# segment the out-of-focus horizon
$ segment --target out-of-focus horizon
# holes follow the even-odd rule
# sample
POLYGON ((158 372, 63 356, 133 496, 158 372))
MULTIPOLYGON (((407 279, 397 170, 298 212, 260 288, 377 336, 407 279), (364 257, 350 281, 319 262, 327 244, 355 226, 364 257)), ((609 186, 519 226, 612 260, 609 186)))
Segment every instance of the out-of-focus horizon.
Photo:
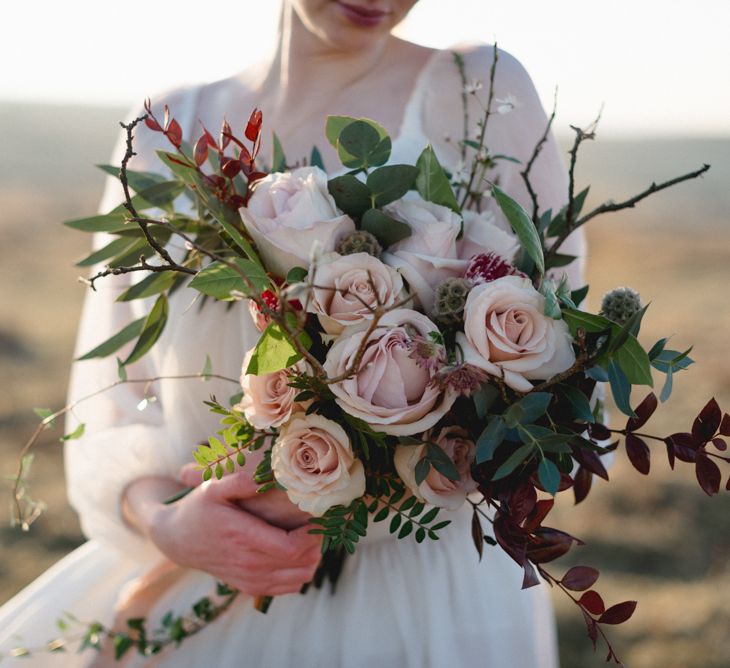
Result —
MULTIPOLYGON (((730 84, 726 68, 730 61, 730 44, 724 35, 730 20, 730 4, 709 0, 698 0, 691 6, 673 6, 659 0, 615 0, 608 8, 588 8, 579 0, 556 0, 552 3, 451 0, 446 11, 438 0, 421 0, 398 31, 401 36, 440 49, 462 42, 494 42, 518 57, 533 77, 545 106, 551 107, 555 88, 559 88, 560 125, 589 123, 605 102, 602 131, 610 135, 730 136, 730 84)), ((190 0, 168 3, 128 0, 122 5, 84 0, 10 4, 3 13, 7 29, 0 44, 0 61, 7 64, 0 79, 0 105, 7 101, 130 107, 175 85, 228 77, 269 54, 274 45, 281 0, 263 2, 208 0, 204 12, 199 4, 190 0)))

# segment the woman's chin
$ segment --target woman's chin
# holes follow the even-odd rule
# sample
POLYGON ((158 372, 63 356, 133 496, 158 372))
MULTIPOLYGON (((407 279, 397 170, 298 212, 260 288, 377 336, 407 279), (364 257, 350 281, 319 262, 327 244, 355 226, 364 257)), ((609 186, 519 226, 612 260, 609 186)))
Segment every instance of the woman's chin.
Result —
POLYGON ((273 489, 255 497, 241 500, 237 504, 244 510, 275 526, 287 530, 293 530, 305 525, 311 516, 307 513, 302 511, 288 499, 286 493, 280 490, 273 489))

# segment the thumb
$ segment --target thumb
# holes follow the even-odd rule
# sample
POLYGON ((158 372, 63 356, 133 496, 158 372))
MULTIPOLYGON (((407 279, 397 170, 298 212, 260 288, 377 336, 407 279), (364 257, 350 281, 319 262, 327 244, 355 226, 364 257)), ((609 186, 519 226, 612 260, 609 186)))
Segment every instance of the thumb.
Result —
POLYGON ((179 477, 182 484, 188 487, 196 487, 203 482, 202 472, 196 463, 188 463, 180 469, 179 477))

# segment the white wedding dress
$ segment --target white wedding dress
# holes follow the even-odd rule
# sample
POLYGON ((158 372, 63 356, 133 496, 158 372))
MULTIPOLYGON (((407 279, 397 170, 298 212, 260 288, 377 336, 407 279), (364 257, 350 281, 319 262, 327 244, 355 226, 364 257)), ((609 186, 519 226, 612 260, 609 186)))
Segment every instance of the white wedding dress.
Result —
MULTIPOLYGON (((387 522, 373 525, 353 557, 348 558, 335 595, 326 587, 306 593, 277 597, 266 616, 253 609, 251 600, 240 596, 232 608, 204 631, 156 659, 155 665, 168 667, 345 668, 422 668, 426 667, 551 668, 557 665, 555 624, 547 590, 541 586, 521 591, 522 570, 500 549, 487 547, 480 562, 470 537, 470 506, 451 514, 452 523, 437 541, 397 540, 387 532, 387 522)), ((144 387, 128 383, 78 406, 72 420, 86 422, 86 436, 66 447, 68 493, 89 539, 0 609, 0 656, 16 645, 36 647, 59 635, 55 622, 65 610, 84 620, 110 624, 124 588, 161 560, 161 554, 122 520, 119 503, 124 486, 139 476, 158 474, 175 476, 197 443, 215 432, 217 420, 201 402, 213 394, 225 401, 237 388, 220 381, 162 380, 150 388, 157 401, 138 411, 144 387)), ((244 352, 254 344, 258 335, 244 306, 207 303, 200 313, 191 291, 181 289, 171 298, 168 326, 154 350, 129 370, 130 377, 171 376, 200 372, 208 353, 216 372, 237 378, 244 352)), ((505 55, 500 76, 520 105, 510 114, 492 118, 495 150, 527 159, 543 130, 545 118, 532 85, 518 64, 505 55)), ((85 352, 149 310, 149 304, 113 302, 129 277, 100 281, 97 293, 89 291, 80 326, 77 353, 85 352)), ((392 162, 413 162, 428 142, 420 123, 424 112, 443 91, 429 84, 438 68, 454 68, 449 52, 436 52, 418 78, 393 147, 392 162)), ((226 85, 218 85, 214 108, 198 109, 199 87, 175 93, 172 109, 189 137, 197 133, 197 118, 214 127, 227 112, 226 85)), ((558 207, 567 196, 565 169, 551 139, 535 170, 535 183, 543 205, 558 207)), ((158 603, 149 616, 159 619, 168 609, 185 614, 196 599, 215 590, 213 577, 191 570, 158 603)), ((70 393, 76 399, 117 379, 114 357, 75 364, 70 393)), ((95 652, 42 654, 18 660, 22 666, 88 666, 95 652)), ((134 169, 152 169, 159 135, 139 130, 134 169)), ((528 204, 516 165, 500 163, 501 187, 528 204)), ((121 201, 117 183, 108 186, 101 209, 109 210, 121 201)), ((200 541, 215 540, 215 532, 201 525, 200 541)), ((458 72, 453 69, 455 99, 460 104, 458 72)), ((146 665, 143 657, 134 657, 129 665, 146 665)))

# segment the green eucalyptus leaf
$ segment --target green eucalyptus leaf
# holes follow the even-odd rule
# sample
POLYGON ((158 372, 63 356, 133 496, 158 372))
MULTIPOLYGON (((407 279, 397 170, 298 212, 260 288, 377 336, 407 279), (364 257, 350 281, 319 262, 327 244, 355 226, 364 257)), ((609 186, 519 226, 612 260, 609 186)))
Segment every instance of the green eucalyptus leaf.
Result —
POLYGON ((149 297, 170 290, 175 282, 180 277, 173 271, 165 271, 167 272, 152 273, 137 283, 131 286, 117 297, 116 301, 122 302, 149 297))
POLYGON ((589 400, 578 388, 564 384, 560 384, 559 388, 563 396, 567 401, 571 408, 572 415, 575 419, 590 423, 594 423, 595 421, 589 400))
POLYGON ((383 247, 386 248, 395 243, 410 236, 412 232, 411 228, 408 224, 395 219, 389 216, 377 209, 368 209, 362 217, 361 225, 362 229, 371 233, 375 236, 383 247))
POLYGON ((496 471, 492 479, 494 481, 502 479, 510 474, 520 465, 526 460, 531 459, 535 452, 535 445, 531 444, 525 444, 516 449, 510 456, 496 471))
POLYGON ((115 352, 124 345, 136 338, 141 334, 146 317, 142 317, 130 323, 117 333, 77 359, 79 361, 100 357, 105 357, 115 352))
POLYGON ((541 275, 545 273, 544 255, 541 240, 532 220, 520 205, 497 186, 493 186, 494 197, 518 238, 523 248, 535 264, 541 275))
POLYGON ((426 200, 449 208, 460 215, 461 211, 448 177, 440 164, 432 147, 429 145, 420 155, 417 161, 418 175, 416 179, 416 187, 420 195, 426 200))
POLYGON ((145 320, 141 333, 132 351, 123 364, 126 366, 136 361, 149 351, 159 338, 163 331, 166 324, 169 312, 168 301, 164 295, 160 295, 156 301, 152 309, 145 320))
MULTIPOLYGON (((230 294, 233 289, 249 296, 251 291, 243 277, 232 268, 220 262, 213 262, 198 273, 192 280, 188 286, 200 292, 219 300, 229 300, 234 299, 230 294)), ((241 258, 236 258, 232 260, 250 280, 254 288, 259 294, 271 286, 271 282, 266 273, 261 267, 252 261, 241 258)))
POLYGON ((398 165, 387 165, 379 168, 370 173, 367 178, 367 187, 374 198, 374 207, 382 207, 401 198, 411 189, 419 173, 418 169, 410 165, 396 164, 398 165))
POLYGON ((543 457, 538 466, 538 478, 543 488, 550 494, 554 495, 557 493, 559 486, 561 477, 560 472, 556 465, 549 459, 543 457))
POLYGON ((367 185, 352 175, 344 175, 331 179, 328 183, 328 190, 334 199, 337 206, 340 210, 354 218, 360 218, 366 211, 372 207, 372 203, 371 192, 367 185))
POLYGON ((653 381, 651 373, 651 364, 648 355, 636 338, 629 334, 624 344, 613 355, 613 359, 618 363, 629 382, 634 385, 646 385, 653 388, 653 381))
POLYGON ((551 393, 547 392, 531 392, 515 403, 508 408, 504 415, 504 421, 509 428, 513 428, 520 424, 527 424, 533 422, 543 415, 544 415, 553 397, 551 393))
POLYGON ((500 417, 495 417, 489 422, 477 441, 476 446, 476 462, 479 464, 492 460, 495 452, 503 441, 507 430, 504 420, 500 417))
POLYGON ((274 132, 273 134, 273 145, 272 168, 272 172, 281 172, 286 171, 287 163, 283 148, 279 138, 274 132))
POLYGON ((614 401, 619 409, 626 415, 630 417, 636 417, 630 403, 631 389, 631 385, 620 365, 615 360, 611 360, 608 365, 607 371, 614 401))

